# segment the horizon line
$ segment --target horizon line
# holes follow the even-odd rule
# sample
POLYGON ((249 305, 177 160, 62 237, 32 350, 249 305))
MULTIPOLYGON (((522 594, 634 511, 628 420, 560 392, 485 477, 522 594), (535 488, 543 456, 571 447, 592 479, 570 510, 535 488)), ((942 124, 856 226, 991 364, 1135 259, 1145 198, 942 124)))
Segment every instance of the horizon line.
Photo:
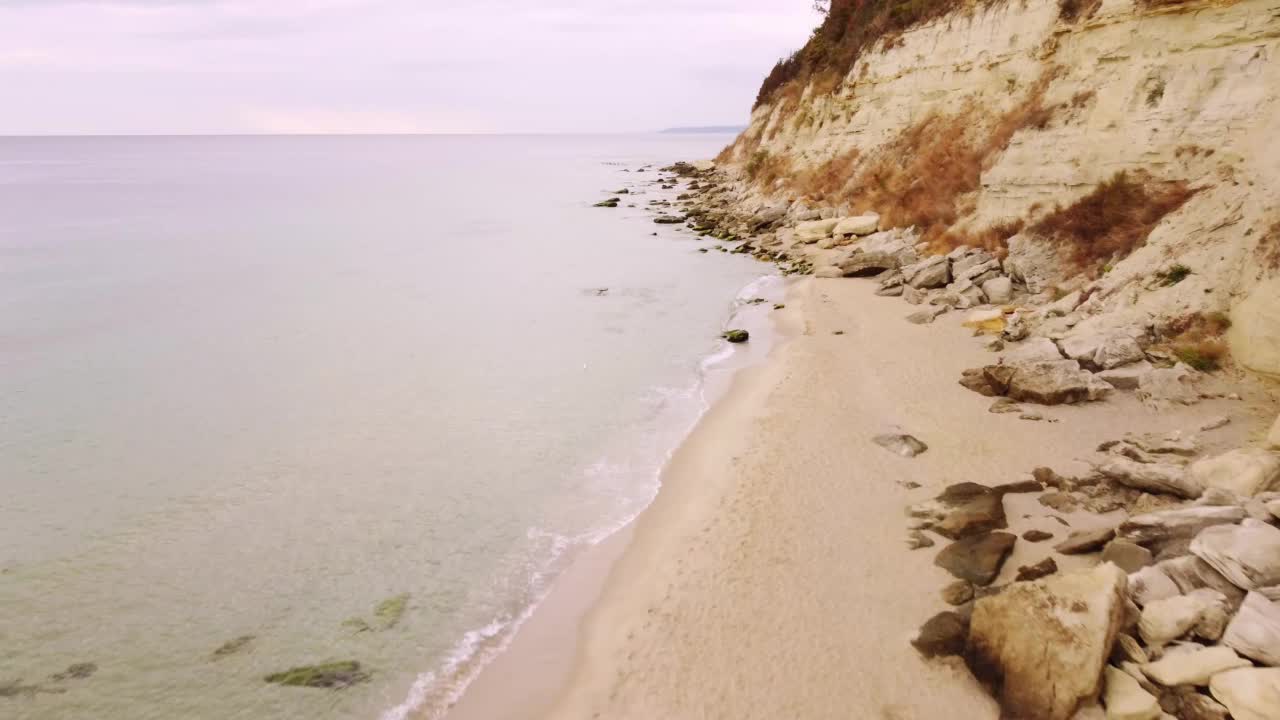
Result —
POLYGON ((735 134, 745 127, 740 125, 727 126, 709 125, 705 126, 684 126, 652 130, 608 131, 525 131, 491 132, 334 132, 154 132, 118 133, 0 133, 0 139, 59 138, 170 138, 193 137, 420 137, 581 136, 587 135, 612 136, 658 134, 735 134), (720 132, 719 128, 740 128, 720 132))

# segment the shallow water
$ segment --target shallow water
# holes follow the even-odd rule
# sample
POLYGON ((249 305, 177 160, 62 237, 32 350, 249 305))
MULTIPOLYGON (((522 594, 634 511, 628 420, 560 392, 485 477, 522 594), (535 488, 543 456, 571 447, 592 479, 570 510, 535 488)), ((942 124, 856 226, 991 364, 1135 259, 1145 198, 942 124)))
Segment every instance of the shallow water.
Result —
POLYGON ((736 305, 735 294, 769 269, 744 256, 695 252, 708 241, 652 224, 641 208, 591 209, 608 191, 634 183, 638 206, 656 196, 640 166, 712 155, 729 137, 621 136, 617 137, 464 137, 0 139, 0 648, 0 688, 18 679, 29 691, 0 694, 0 716, 20 718, 393 718, 419 703, 443 703, 487 652, 497 647, 576 551, 632 518, 656 492, 658 467, 705 407, 699 385, 710 357, 727 349, 716 337, 736 305), (283 688, 262 682, 263 675, 297 665, 348 659, 360 660, 372 679, 341 691, 283 688), (374 617, 378 603, 407 592, 410 601, 394 624, 374 617), (72 663, 98 666, 87 679, 50 680, 72 663), (214 657, 219 646, 242 635, 254 637, 235 653, 214 657))

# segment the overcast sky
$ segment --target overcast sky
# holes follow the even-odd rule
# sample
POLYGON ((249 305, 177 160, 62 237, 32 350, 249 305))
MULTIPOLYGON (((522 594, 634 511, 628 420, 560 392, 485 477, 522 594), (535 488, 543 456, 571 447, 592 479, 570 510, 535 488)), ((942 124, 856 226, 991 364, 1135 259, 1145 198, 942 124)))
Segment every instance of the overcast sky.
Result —
POLYGON ((759 83, 777 58, 799 47, 818 20, 805 0, 0 0, 0 134, 59 133, 387 132, 556 132, 652 130, 672 125, 744 124, 759 83))

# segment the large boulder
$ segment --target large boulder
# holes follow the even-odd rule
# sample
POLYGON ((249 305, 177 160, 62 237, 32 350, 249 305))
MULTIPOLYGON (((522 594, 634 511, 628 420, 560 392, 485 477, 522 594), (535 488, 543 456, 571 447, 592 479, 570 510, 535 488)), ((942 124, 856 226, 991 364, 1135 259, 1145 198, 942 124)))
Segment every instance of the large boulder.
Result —
POLYGON ((1243 448, 1200 460, 1190 466, 1189 471, 1192 480, 1206 488, 1219 488, 1231 491, 1237 495, 1248 497, 1280 487, 1280 457, 1268 451, 1256 448, 1243 448))
POLYGON ((869 235, 876 232, 879 225, 880 215, 873 213, 863 215, 838 219, 833 227, 832 234, 836 236, 849 236, 853 235, 860 236, 869 235))
POLYGON ((1059 344, 1064 354, 1068 357, 1080 361, 1081 365, 1093 370, 1105 370, 1140 361, 1145 359, 1145 354, 1135 338, 1128 334, 1120 332, 1076 332, 1062 339, 1059 344))
POLYGON ((1252 371, 1274 377, 1280 377, 1280 315, 1277 311, 1277 304, 1280 300, 1280 278, 1273 278, 1259 284, 1243 301, 1233 308, 1231 315, 1231 327, 1227 336, 1234 360, 1252 371))
POLYGON ((950 262, 946 256, 931 256, 919 262, 902 267, 902 272, 905 282, 912 287, 919 289, 932 289, 946 286, 951 281, 950 262))
POLYGON ((1057 345, 1050 338, 1030 338, 1006 354, 1002 361, 1007 364, 1015 364, 1029 362, 1035 362, 1058 361, 1064 359, 1057 345))
POLYGON ((1099 473, 1116 482, 1129 487, 1150 492, 1171 494, 1190 499, 1198 498, 1204 491, 1202 486, 1190 478, 1182 466, 1169 463, 1141 463, 1123 456, 1111 456, 1097 468, 1099 473))
POLYGON ((875 273, 899 268, 904 265, 915 262, 916 256, 913 248, 895 233, 883 232, 868 237, 856 244, 844 258, 836 263, 845 277, 875 273))
POLYGON ((1257 592, 1250 592, 1246 596, 1237 614, 1228 625, 1222 639, 1223 644, 1234 649, 1242 655, 1265 665, 1272 666, 1280 666, 1280 604, 1257 592))
POLYGON ((1014 400, 1048 405, 1069 404, 1103 399, 1113 388, 1107 383, 1095 377, 1092 373, 1082 370, 1075 360, 1038 361, 1010 366, 1015 370, 1004 394, 1014 400))
POLYGON ((830 237, 838 221, 834 219, 827 220, 815 220, 799 223, 795 230, 795 237, 798 242, 810 244, 826 238, 830 237))
POLYGON ((1008 254, 1004 263, 1005 270, 1013 279, 1022 281, 1033 295, 1047 289, 1066 275, 1062 259, 1056 246, 1052 243, 1030 235, 1018 234, 1008 239, 1008 254))
POLYGON ((1280 668, 1243 668, 1216 674, 1210 681, 1209 686, 1212 696, 1226 706, 1235 720, 1274 720, 1280 717, 1280 668))
POLYGON ((1172 368, 1156 368, 1140 375, 1138 379, 1138 388, 1136 395, 1145 405, 1156 410, 1163 410, 1173 405, 1189 405, 1199 401, 1200 395, 1196 387, 1197 377, 1186 365, 1179 364, 1172 368))
POLYGON ((1190 546, 1191 552, 1203 560, 1238 587, 1248 591, 1280 584, 1280 530, 1268 523, 1253 519, 1246 519, 1239 525, 1223 525, 1206 528, 1196 535, 1190 546))
POLYGON ((989 303, 1002 305, 1010 302, 1013 297, 1013 283, 1008 277, 1000 276, 986 280, 979 284, 989 303))
POLYGON ((1044 720, 1069 720, 1078 709, 1096 699, 1101 688, 1102 673, 1124 616, 1125 574, 1114 565, 1105 564, 1089 570, 1054 576, 1038 581, 1012 584, 999 593, 975 601, 965 657, 976 675, 991 685, 1000 702, 1004 717, 1044 720))
POLYGON ((1003 494, 987 486, 967 482, 949 486, 934 500, 911 507, 912 516, 925 519, 926 527, 952 540, 957 540, 988 531, 1007 528, 1007 523, 1003 503, 1003 494))

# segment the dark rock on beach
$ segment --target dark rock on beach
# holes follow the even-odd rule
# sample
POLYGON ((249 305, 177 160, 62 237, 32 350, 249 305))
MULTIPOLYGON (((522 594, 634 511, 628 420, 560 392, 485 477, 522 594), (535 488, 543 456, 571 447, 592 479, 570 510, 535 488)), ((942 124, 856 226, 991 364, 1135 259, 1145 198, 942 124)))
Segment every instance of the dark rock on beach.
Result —
POLYGON ((267 683, 299 687, 340 689, 356 684, 368 681, 371 677, 369 673, 363 670, 360 663, 355 661, 341 661, 316 665, 295 667, 285 671, 268 675, 264 679, 267 683))
POLYGON ((965 617, 956 612, 946 611, 936 615, 925 623, 911 643, 924 657, 953 656, 964 653, 969 624, 965 617))
POLYGON ((721 337, 731 343, 746 343, 749 339, 749 332, 741 329, 732 329, 723 333, 721 337))
POLYGON ((935 564, 946 570, 959 579, 967 580, 979 586, 989 585, 998 575, 1016 541, 1016 536, 1006 532, 989 532, 960 540, 943 549, 935 559, 935 564))

